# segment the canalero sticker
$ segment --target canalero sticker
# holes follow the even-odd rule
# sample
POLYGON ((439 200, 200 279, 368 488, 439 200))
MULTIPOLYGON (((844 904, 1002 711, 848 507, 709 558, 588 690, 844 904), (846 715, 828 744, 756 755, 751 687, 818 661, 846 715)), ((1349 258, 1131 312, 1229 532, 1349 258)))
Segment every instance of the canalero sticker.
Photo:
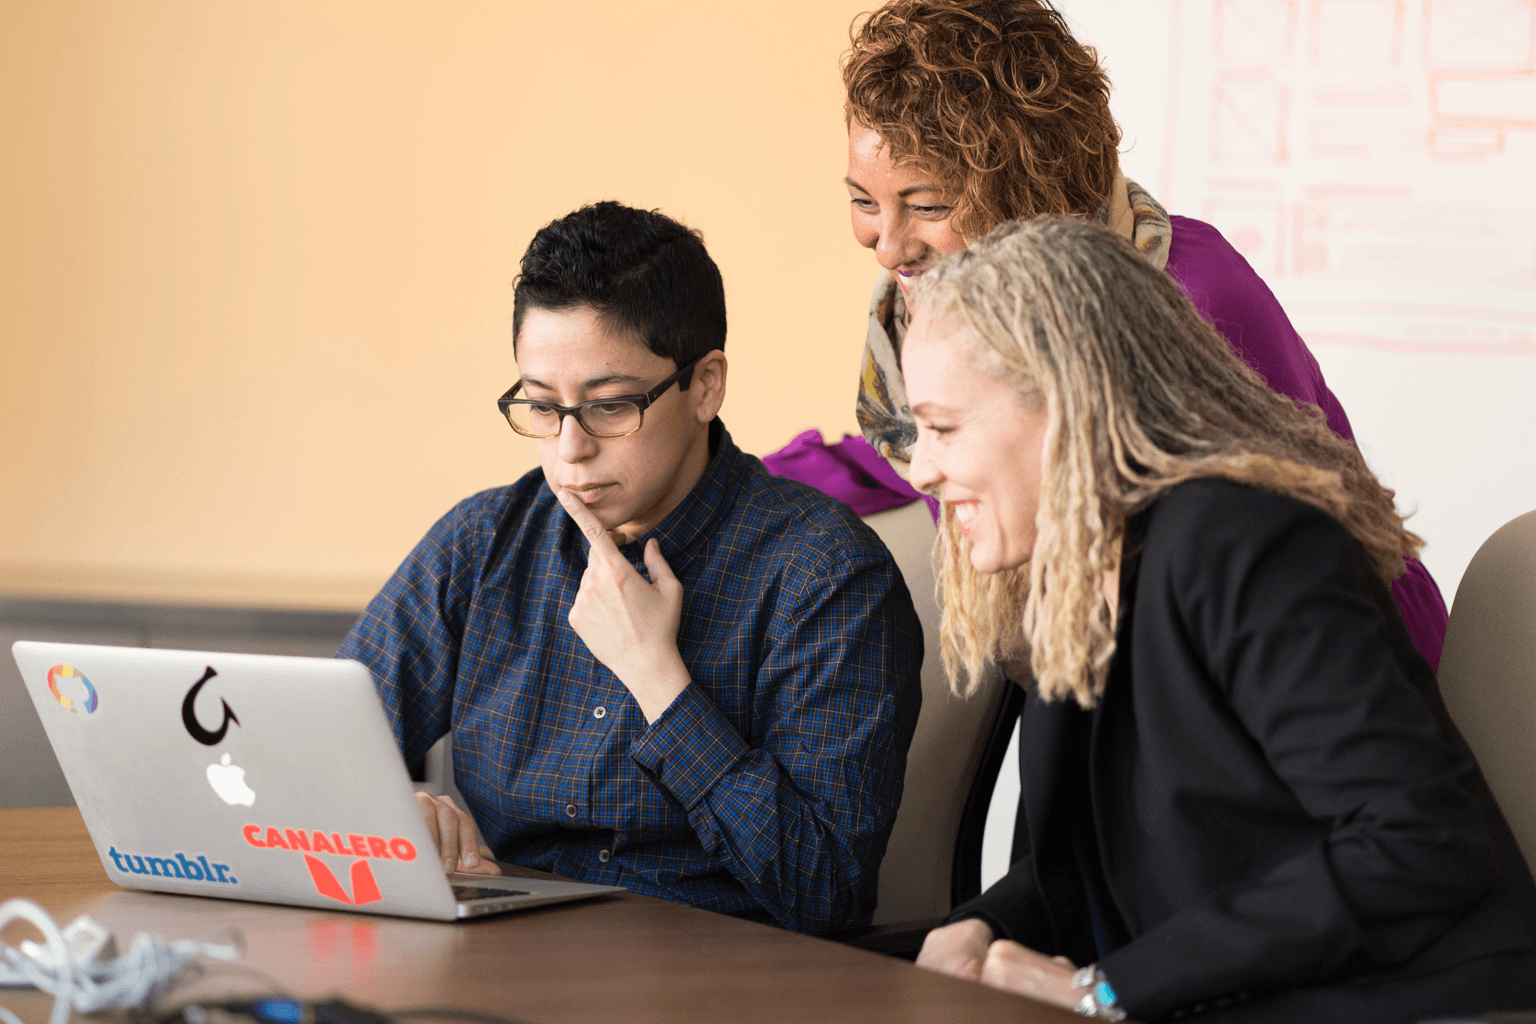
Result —
POLYGON ((298 852, 302 853, 316 890, 321 895, 349 905, 362 905, 382 898, 368 861, 374 859, 413 861, 418 854, 414 844, 401 836, 388 839, 378 836, 308 830, 248 824, 241 831, 248 844, 259 849, 298 852), (350 895, 328 866, 314 853, 325 853, 359 858, 350 865, 350 895))

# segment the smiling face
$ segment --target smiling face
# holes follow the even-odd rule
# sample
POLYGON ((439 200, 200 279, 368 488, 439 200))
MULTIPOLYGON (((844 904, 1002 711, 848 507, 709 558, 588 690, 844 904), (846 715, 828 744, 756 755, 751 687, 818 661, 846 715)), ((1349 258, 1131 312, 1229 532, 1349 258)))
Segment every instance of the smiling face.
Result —
MULTIPOLYGON (((560 435, 535 441, 546 480, 552 490, 572 490, 606 527, 630 541, 649 530, 679 504, 702 475, 708 462, 708 426, 723 402, 726 370, 725 355, 717 350, 706 354, 694 367, 687 392, 673 385, 645 410, 641 430, 620 438, 591 437, 571 415, 562 418, 560 435)), ((591 307, 579 306, 560 311, 531 308, 523 319, 516 337, 516 353, 523 386, 519 396, 569 407, 598 398, 644 394, 678 370, 672 360, 656 355, 629 333, 606 324, 591 307)))
POLYGON ((852 231, 861 245, 874 250, 878 263, 895 275, 905 294, 913 280, 940 258, 964 246, 964 241, 949 226, 954 208, 938 180, 911 161, 894 162, 883 139, 873 130, 855 121, 849 124, 849 162, 846 180, 850 195, 852 231))
POLYGON ((924 307, 915 312, 903 346, 902 368, 918 430, 909 476, 914 487, 933 494, 949 506, 971 545, 970 560, 977 572, 991 573, 1021 565, 1031 557, 1035 543, 1049 415, 1043 402, 1028 402, 1017 389, 982 369, 975 356, 977 341, 957 314, 924 307))

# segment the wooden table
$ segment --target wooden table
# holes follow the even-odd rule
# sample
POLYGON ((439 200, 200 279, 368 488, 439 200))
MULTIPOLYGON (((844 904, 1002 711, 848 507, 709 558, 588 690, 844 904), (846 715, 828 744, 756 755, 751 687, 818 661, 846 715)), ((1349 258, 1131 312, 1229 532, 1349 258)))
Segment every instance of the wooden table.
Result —
MULTIPOLYGON (((60 925, 87 912, 110 928, 123 946, 137 930, 156 931, 168 940, 208 936, 231 925, 242 930, 248 947, 243 963, 270 976, 268 985, 241 973, 213 974, 175 992, 176 997, 252 994, 281 987, 300 997, 336 996, 384 1011, 431 1005, 486 1011, 540 1024, 604 1021, 858 1022, 947 1021, 1066 1023, 1083 1018, 1027 999, 934 974, 895 959, 635 894, 463 923, 451 924, 123 890, 107 880, 76 808, 0 809, 0 900, 22 895, 43 905, 60 925)), ((53 1000, 33 990, 0 989, 0 1001, 29 1023, 45 1021, 53 1000)), ((35 934, 27 924, 12 924, 3 935, 12 946, 35 934)))

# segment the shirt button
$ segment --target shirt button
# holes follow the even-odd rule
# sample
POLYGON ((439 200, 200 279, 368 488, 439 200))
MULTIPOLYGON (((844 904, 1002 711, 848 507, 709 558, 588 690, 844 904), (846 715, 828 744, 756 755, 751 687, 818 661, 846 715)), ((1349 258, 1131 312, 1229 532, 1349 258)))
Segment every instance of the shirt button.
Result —
POLYGON ((603 719, 606 715, 606 708, 602 706, 598 706, 593 709, 592 715, 596 719, 603 719))
POLYGON ((607 863, 612 857, 611 851, 607 849, 604 849, 599 851, 599 860, 604 863, 607 863))
POLYGON ((565 809, 567 817, 575 818, 577 814, 577 807, 573 804, 568 804, 565 809))

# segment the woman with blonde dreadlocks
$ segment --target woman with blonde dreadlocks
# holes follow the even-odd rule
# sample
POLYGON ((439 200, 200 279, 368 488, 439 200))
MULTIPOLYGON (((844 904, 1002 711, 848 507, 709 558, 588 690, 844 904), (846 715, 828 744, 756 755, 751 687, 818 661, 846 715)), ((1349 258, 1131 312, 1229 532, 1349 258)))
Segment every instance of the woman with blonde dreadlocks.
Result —
POLYGON ((958 692, 975 683, 987 658, 1028 658, 1034 682, 1020 720, 1024 854, 1005 877, 928 935, 918 964, 1107 1017, 1150 1021, 1202 1011, 1218 1021, 1397 1022, 1536 1006, 1536 885, 1387 588, 1420 545, 1354 447, 1333 434, 1318 413, 1270 390, 1201 317, 1177 286, 1118 235, 1080 218, 1012 222, 938 264, 915 285, 901 363, 916 424, 910 481, 941 500, 944 663, 958 692))
MULTIPOLYGON (((914 430, 898 362, 906 323, 905 290, 936 260, 1008 220, 1050 213, 1094 217, 1131 241, 1150 264, 1168 273, 1245 361, 1277 392, 1322 409, 1331 428, 1346 441, 1353 437, 1348 419, 1278 301, 1244 259, 1207 223, 1168 214, 1146 191, 1120 173, 1117 147, 1122 137, 1109 109, 1110 84, 1093 50, 1074 39, 1061 17, 1044 0, 891 0, 855 26, 844 70, 850 148, 848 178, 853 233, 884 268, 873 295, 857 412, 864 435, 900 472, 908 460, 914 430)), ((1437 668, 1448 617, 1436 583, 1418 559, 1411 559, 1392 591, 1419 650, 1437 668)))

